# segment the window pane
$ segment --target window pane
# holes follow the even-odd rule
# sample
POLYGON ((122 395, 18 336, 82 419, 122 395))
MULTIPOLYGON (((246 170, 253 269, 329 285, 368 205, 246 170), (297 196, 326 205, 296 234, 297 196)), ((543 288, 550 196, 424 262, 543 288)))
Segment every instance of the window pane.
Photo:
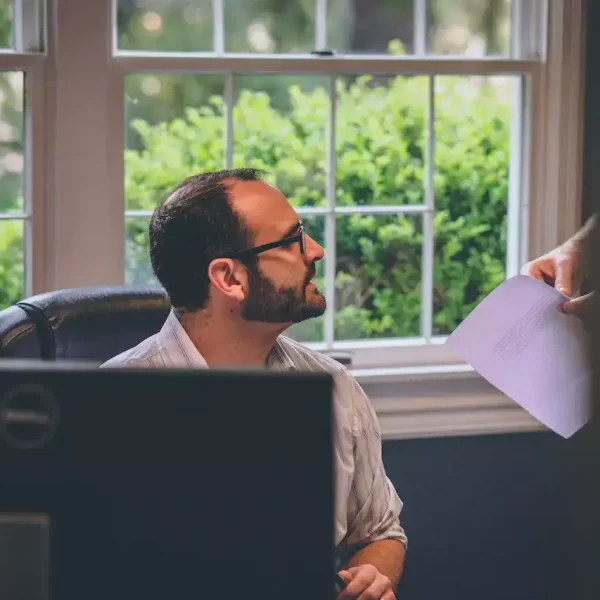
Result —
POLYGON ((336 224, 336 294, 335 339, 354 339, 419 336, 420 332, 421 265, 422 243, 422 217, 418 215, 361 215, 338 216, 336 224))
POLYGON ((327 135, 330 107, 327 78, 317 77, 251 75, 236 77, 236 99, 233 116, 234 122, 233 132, 234 138, 233 166, 262 168, 269 172, 268 180, 279 188, 295 206, 326 206, 326 161, 327 135))
POLYGON ((327 41, 328 47, 341 53, 394 54, 414 53, 414 0, 329 0, 327 19, 327 41))
POLYGON ((158 282, 154 276, 152 270, 149 253, 149 239, 148 234, 149 218, 143 217, 127 217, 125 223, 126 228, 125 251, 125 284, 150 285, 158 285, 158 282))
POLYGON ((0 213, 15 212, 22 212, 24 208, 22 192, 22 182, 24 166, 23 107, 23 95, 24 77, 22 72, 2 72, 0 76, 0 213))
POLYGON ((463 77, 437 76, 435 82, 435 205, 434 334, 449 334, 488 293, 492 291, 505 277, 506 258, 511 116, 516 77, 463 77))
POLYGON ((506 55, 510 54, 511 14, 511 0, 428 0, 428 52, 435 54, 479 56, 492 55, 506 55))
POLYGON ((422 204, 424 200, 424 171, 426 148, 428 85, 426 77, 409 77, 373 78, 369 75, 338 83, 337 103, 336 144, 337 163, 336 168, 337 204, 341 206, 356 205, 381 205, 422 204))
MULTIPOLYGON (((324 316, 311 319, 294 325, 284 333, 285 335, 302 342, 316 342, 323 341, 324 337, 324 316)), ((324 230, 325 220, 323 216, 308 216, 302 215, 301 218, 305 227, 307 234, 324 247, 324 230)), ((325 258, 317 263, 317 273, 313 281, 323 295, 325 295, 325 258)))
POLYGON ((315 49, 315 0, 224 0, 225 32, 225 50, 229 52, 258 53, 306 53, 315 49))
POLYGON ((176 186, 189 176, 201 172, 223 169, 225 164, 225 130, 224 77, 216 75, 173 75, 135 74, 126 77, 126 124, 125 189, 126 209, 131 210, 151 210, 176 186))
POLYGON ((0 48, 9 49, 13 49, 13 0, 0 0, 0 48))
POLYGON ((117 15, 118 41, 121 50, 138 50, 172 52, 213 52, 213 17, 211 0, 119 0, 117 15))
POLYGON ((22 299, 25 295, 24 288, 24 268, 23 235, 24 229, 22 220, 12 220, 0 219, 0 309, 3 309, 22 299))

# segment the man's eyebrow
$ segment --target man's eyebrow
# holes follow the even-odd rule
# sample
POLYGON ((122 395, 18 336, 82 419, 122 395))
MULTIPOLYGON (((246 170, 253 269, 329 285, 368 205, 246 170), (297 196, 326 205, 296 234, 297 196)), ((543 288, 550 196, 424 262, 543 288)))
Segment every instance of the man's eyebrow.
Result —
POLYGON ((301 227, 302 223, 303 222, 299 221, 296 223, 288 229, 284 235, 280 238, 282 240, 286 238, 290 237, 301 227))

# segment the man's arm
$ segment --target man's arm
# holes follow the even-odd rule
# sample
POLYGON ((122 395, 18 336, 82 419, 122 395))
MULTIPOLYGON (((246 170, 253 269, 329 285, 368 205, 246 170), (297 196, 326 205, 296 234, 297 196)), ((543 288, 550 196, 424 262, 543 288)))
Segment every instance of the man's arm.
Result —
POLYGON ((381 454, 381 439, 377 417, 368 399, 357 382, 348 374, 348 383, 351 387, 354 412, 353 434, 354 448, 354 473, 348 507, 348 528, 345 540, 346 547, 351 554, 347 559, 340 574, 346 581, 347 587, 339 597, 342 600, 357 598, 364 592, 369 592, 363 597, 390 600, 394 598, 393 590, 399 582, 403 569, 407 538, 399 520, 402 503, 393 486, 386 476, 381 454))
POLYGON ((406 550, 404 544, 398 540, 390 539, 383 539, 371 543, 365 546, 358 551, 348 560, 344 566, 344 570, 348 570, 361 565, 371 564, 383 575, 389 579, 394 590, 399 583, 403 570, 406 550))

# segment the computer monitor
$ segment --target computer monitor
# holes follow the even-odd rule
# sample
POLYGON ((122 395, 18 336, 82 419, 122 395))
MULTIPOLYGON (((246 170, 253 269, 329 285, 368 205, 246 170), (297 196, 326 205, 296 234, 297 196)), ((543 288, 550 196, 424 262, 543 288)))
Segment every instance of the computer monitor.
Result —
POLYGON ((189 600, 333 598, 332 380, 328 374, 259 371, 95 369, 55 365, 30 369, 0 369, 0 599, 5 600, 189 600))

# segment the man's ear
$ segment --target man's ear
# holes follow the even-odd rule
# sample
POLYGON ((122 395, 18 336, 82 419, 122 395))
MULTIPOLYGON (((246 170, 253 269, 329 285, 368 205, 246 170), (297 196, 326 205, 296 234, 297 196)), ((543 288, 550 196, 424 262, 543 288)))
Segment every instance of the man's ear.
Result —
POLYGON ((233 300, 241 302, 245 299, 247 286, 247 273, 245 268, 235 260, 226 258, 219 258, 214 260, 209 264, 208 271, 208 276, 210 281, 216 290, 221 294, 233 300))

